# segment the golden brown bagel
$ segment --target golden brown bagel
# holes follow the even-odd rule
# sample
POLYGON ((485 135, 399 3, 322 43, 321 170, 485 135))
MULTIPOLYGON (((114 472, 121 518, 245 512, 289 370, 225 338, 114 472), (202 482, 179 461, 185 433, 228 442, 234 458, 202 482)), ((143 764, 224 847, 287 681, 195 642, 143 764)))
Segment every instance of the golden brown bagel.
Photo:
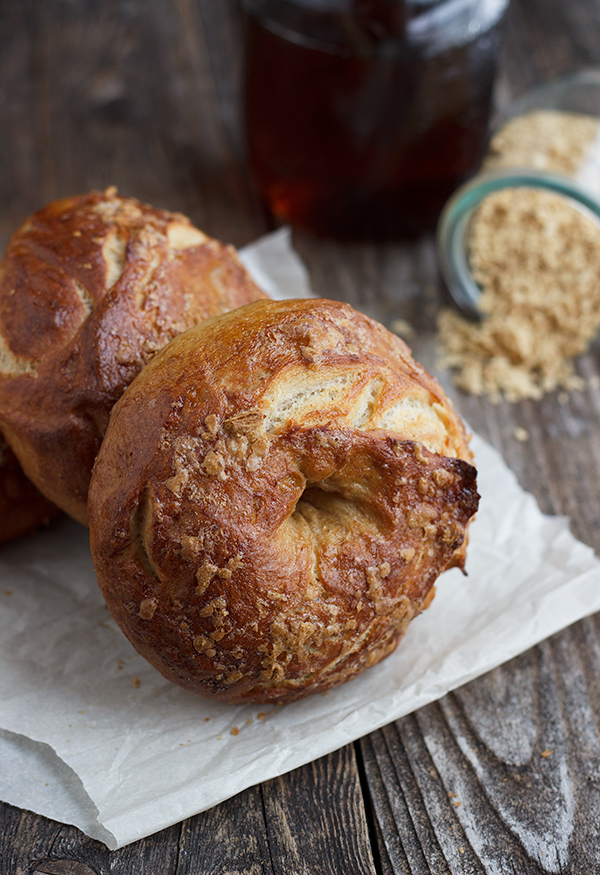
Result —
POLYGON ((227 701, 291 701, 343 682, 392 652, 412 618, 423 608, 437 576, 451 564, 463 564, 466 524, 477 508, 476 476, 463 427, 438 383, 413 361, 404 342, 342 302, 304 301, 261 301, 208 321, 176 338, 144 368, 116 406, 93 472, 89 500, 91 546, 98 578, 109 609, 134 646, 167 678, 193 691, 227 701))
POLYGON ((56 201, 32 216, 15 234, 0 265, 0 425, 30 479, 49 498, 80 522, 86 522, 86 503, 90 472, 114 403, 149 358, 176 334, 211 316, 263 297, 240 263, 233 248, 207 237, 183 216, 153 208, 109 190, 56 201))
POLYGON ((58 515, 59 509, 50 502, 42 495, 25 475, 17 459, 0 432, 0 544, 28 533, 49 522, 58 515))

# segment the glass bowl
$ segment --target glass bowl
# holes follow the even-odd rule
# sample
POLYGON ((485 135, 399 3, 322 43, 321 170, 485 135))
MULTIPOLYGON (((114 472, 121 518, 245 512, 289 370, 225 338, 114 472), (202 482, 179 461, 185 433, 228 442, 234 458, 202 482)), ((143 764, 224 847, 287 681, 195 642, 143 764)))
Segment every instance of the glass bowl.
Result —
POLYGON ((490 143, 487 156, 478 175, 458 189, 444 207, 437 227, 437 249, 440 272, 447 288, 457 305, 469 316, 477 318, 481 289, 473 278, 469 265, 469 240, 472 221, 478 207, 487 196, 502 189, 519 188, 541 189, 553 192, 565 198, 571 206, 600 226, 600 70, 585 70, 565 77, 535 90, 512 104, 502 116, 490 143))

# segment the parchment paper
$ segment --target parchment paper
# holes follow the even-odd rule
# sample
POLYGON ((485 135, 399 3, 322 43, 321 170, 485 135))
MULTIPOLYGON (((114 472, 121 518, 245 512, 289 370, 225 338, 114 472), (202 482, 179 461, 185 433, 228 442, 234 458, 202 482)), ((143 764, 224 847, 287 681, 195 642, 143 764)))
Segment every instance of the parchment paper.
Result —
MULTIPOLYGON (((85 528, 63 518, 47 530, 0 548, 0 798, 77 827, 115 849, 210 807, 252 785, 306 763, 404 715, 498 665, 573 622, 600 609, 600 563, 592 551, 569 534, 567 519, 543 516, 532 496, 524 492, 497 452, 475 435, 473 440, 482 504, 471 530, 466 578, 456 569, 441 576, 432 606, 413 622, 398 650, 377 666, 332 692, 283 707, 215 705, 168 683, 133 651, 106 610, 95 580, 85 528)), ((264 241, 246 259, 262 282, 274 252, 279 279, 294 288, 294 296, 308 293, 305 271, 291 251, 285 230, 264 241)))

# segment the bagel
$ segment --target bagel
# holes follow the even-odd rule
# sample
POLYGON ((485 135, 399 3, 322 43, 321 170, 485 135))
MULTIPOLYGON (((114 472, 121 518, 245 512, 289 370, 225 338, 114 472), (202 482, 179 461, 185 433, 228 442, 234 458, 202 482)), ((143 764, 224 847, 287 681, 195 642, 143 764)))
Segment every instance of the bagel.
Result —
POLYGON ((393 651, 408 625, 431 598, 434 581, 449 565, 464 565, 465 527, 477 508, 476 475, 464 428, 438 383, 413 361, 403 341, 346 304, 323 300, 260 301, 211 320, 177 337, 141 371, 116 406, 93 472, 89 497, 90 541, 97 576, 109 610, 136 649, 166 677, 192 691, 229 702, 289 702, 347 680, 393 651))
POLYGON ((25 475, 16 457, 0 432, 0 544, 31 532, 43 525, 47 525, 59 513, 59 509, 46 499, 25 475))
POLYGON ((108 189, 53 202, 34 215, 14 235, 0 264, 0 426, 26 473, 44 495, 76 519, 85 524, 88 480, 114 403, 152 355, 178 333, 209 317, 265 296, 240 264, 234 249, 206 236, 181 215, 156 209, 108 189))

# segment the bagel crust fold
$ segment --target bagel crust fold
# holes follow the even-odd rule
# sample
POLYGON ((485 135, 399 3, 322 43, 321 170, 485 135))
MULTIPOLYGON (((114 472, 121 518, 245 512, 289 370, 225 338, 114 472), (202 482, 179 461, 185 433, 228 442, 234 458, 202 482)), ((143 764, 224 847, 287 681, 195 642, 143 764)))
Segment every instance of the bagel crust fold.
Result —
POLYGON ((464 428, 438 383, 414 362, 406 345, 380 325, 341 302, 319 301, 257 302, 193 328, 176 338, 142 370, 117 404, 93 472, 89 501, 91 548, 100 584, 110 611, 134 646, 166 677, 190 690, 230 702, 288 702, 344 682, 393 652, 411 620, 430 602, 436 577, 448 567, 464 563, 467 523, 477 509, 476 475, 464 428))

